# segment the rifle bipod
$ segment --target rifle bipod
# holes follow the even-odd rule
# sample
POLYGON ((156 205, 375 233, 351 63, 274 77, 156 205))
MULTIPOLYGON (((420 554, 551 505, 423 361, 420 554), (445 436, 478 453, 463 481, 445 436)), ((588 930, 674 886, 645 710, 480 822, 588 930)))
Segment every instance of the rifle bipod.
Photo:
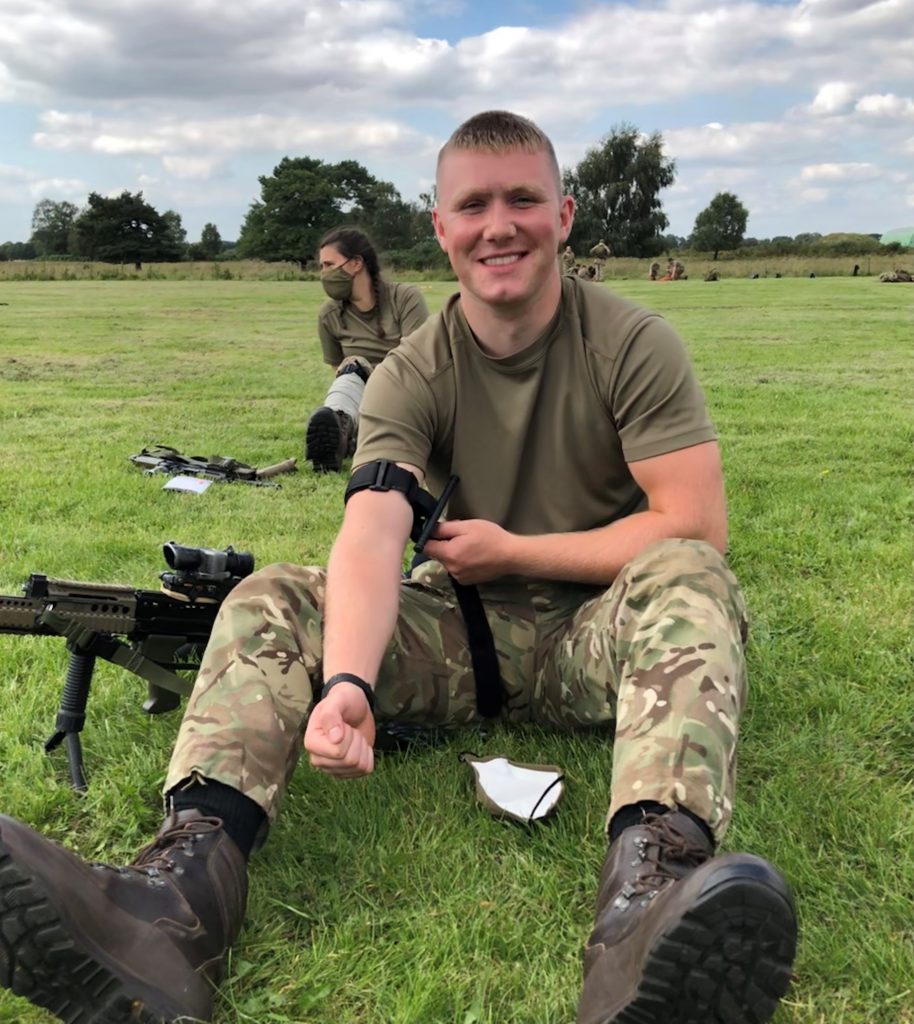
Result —
POLYGON ((82 650, 68 643, 68 649, 70 653, 66 679, 56 722, 56 731, 44 744, 45 751, 49 753, 65 740, 67 756, 72 784, 77 791, 85 792, 87 788, 80 738, 79 734, 85 722, 85 712, 96 659, 95 654, 82 650))
MULTIPOLYGON (((129 648, 115 637, 71 624, 66 618, 49 611, 42 619, 66 637, 69 657, 66 679, 55 724, 55 731, 44 744, 44 750, 49 754, 64 741, 72 785, 78 792, 85 792, 87 787, 80 736, 86 717, 86 709, 96 660, 99 656, 115 663, 123 664, 122 652, 129 657, 129 648)), ((179 694, 147 680, 148 696, 142 709, 149 714, 163 713, 178 707, 180 700, 179 694)))

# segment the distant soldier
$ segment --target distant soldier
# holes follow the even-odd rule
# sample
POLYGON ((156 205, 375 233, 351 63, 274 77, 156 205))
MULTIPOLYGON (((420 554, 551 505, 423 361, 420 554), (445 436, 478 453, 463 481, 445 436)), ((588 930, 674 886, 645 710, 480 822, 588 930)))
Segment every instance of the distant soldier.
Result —
POLYGON ((576 265, 576 258, 573 250, 569 244, 562 253, 561 257, 563 274, 574 274, 576 265))
POLYGON ((668 262, 668 271, 669 279, 673 281, 686 279, 685 268, 681 262, 671 257, 668 262))
POLYGON ((649 279, 652 281, 657 281, 660 271, 660 264, 658 261, 654 261, 650 264, 649 273, 649 279))
POLYGON ((710 269, 706 274, 703 281, 710 282, 717 282, 720 278, 719 271, 715 269, 710 269))
POLYGON ((590 249, 589 254, 592 257, 595 268, 595 280, 599 282, 604 279, 605 264, 607 259, 613 255, 612 250, 602 238, 598 243, 590 249))
POLYGON ((576 270, 577 276, 585 280, 598 280, 597 275, 597 268, 593 265, 582 265, 577 266, 576 270))
POLYGON ((885 283, 910 283, 914 282, 914 275, 904 269, 896 268, 895 270, 883 272, 879 276, 879 281, 885 283))
POLYGON ((853 277, 859 276, 860 272, 860 268, 859 264, 854 264, 852 275, 853 277))

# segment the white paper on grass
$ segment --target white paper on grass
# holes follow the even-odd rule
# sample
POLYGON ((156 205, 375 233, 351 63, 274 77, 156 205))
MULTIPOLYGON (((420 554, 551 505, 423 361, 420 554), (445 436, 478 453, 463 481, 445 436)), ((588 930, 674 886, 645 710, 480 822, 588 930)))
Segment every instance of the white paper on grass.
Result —
POLYGON ((199 478, 183 475, 179 475, 173 477, 166 482, 163 489, 177 490, 195 493, 202 493, 210 486, 212 480, 199 478))
POLYGON ((480 784, 490 799, 502 808, 521 818, 535 820, 546 816, 562 796, 563 783, 559 772, 523 768, 510 763, 506 758, 500 757, 483 762, 477 761, 470 762, 478 776, 480 784))

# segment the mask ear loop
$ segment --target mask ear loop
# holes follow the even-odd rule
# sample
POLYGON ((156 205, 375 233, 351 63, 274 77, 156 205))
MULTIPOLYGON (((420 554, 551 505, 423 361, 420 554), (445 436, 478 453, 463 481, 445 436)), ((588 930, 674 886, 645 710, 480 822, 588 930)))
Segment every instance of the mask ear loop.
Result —
POLYGON ((544 790, 534 806, 526 823, 528 827, 531 827, 533 823, 536 811, 549 792, 558 784, 562 782, 565 778, 564 774, 559 774, 544 790))
POLYGON ((458 759, 461 763, 466 763, 466 759, 469 757, 479 760, 479 755, 472 751, 464 750, 457 755, 458 759))

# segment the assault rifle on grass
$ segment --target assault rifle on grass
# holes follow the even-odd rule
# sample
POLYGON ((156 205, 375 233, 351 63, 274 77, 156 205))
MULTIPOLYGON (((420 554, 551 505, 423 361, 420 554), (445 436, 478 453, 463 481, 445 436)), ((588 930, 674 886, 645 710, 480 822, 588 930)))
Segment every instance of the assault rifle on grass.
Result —
POLYGON ((64 741, 73 787, 83 792, 87 788, 80 740, 95 662, 98 656, 123 668, 147 681, 148 695, 142 709, 152 715, 173 710, 192 690, 192 682, 178 674, 197 668, 223 599, 236 584, 253 571, 254 559, 251 553, 188 547, 170 541, 162 547, 168 569, 160 574, 163 591, 139 590, 126 586, 55 579, 32 573, 23 588, 23 597, 0 596, 0 633, 64 637, 70 658, 54 732, 43 746, 49 753, 64 741))
POLYGON ((296 458, 290 458, 271 466, 257 468, 230 457, 216 455, 210 456, 187 456, 169 446, 157 444, 129 457, 130 462, 144 470, 144 475, 163 475, 167 476, 186 475, 232 483, 243 483, 261 487, 280 488, 280 484, 273 482, 271 478, 278 475, 296 471, 296 458))

